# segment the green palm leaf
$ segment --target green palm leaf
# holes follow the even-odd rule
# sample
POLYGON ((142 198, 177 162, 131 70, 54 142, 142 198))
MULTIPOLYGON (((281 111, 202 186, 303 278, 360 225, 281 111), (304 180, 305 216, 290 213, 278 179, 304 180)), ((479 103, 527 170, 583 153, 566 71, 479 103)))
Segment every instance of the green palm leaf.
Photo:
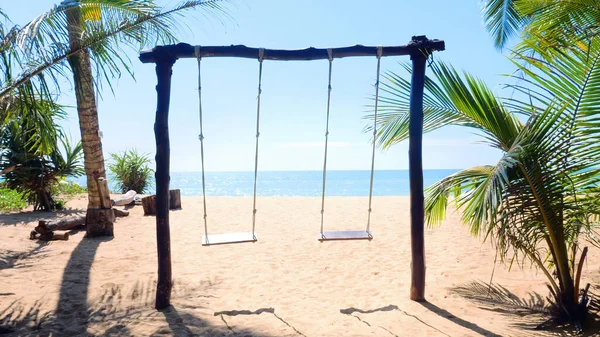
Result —
POLYGON ((199 9, 199 13, 206 19, 210 18, 222 21, 229 19, 224 6, 228 0, 206 0, 184 1, 171 8, 163 9, 150 0, 135 1, 115 0, 73 0, 63 2, 49 11, 41 15, 22 28, 17 28, 0 46, 0 50, 4 48, 18 51, 23 67, 14 71, 9 80, 1 84, 0 99, 12 93, 14 89, 33 79, 47 87, 51 85, 58 89, 58 78, 69 75, 66 60, 81 51, 89 48, 96 73, 105 78, 110 86, 110 79, 120 76, 124 70, 131 75, 131 64, 125 53, 127 49, 139 50, 148 46, 175 42, 175 27, 181 26, 180 19, 184 12, 199 9), (67 13, 76 7, 80 9, 84 18, 83 36, 80 45, 74 47, 70 45, 67 30, 68 24, 67 13), (40 74, 46 74, 45 78, 39 78, 40 74))
MULTIPOLYGON (((463 222, 470 227, 472 233, 491 241, 496 247, 501 259, 511 265, 530 261, 547 276, 562 312, 571 312, 577 296, 575 269, 579 262, 576 258, 582 237, 598 237, 595 233, 600 217, 600 167, 600 121, 597 112, 600 108, 600 38, 594 36, 587 45, 573 43, 569 49, 561 48, 532 39, 525 52, 516 53, 514 62, 519 71, 518 85, 511 86, 522 95, 509 99, 498 98, 480 81, 466 73, 460 74, 450 66, 441 63, 431 67, 433 76, 427 79, 424 103, 425 122, 424 131, 428 132, 449 125, 461 125, 475 130, 485 143, 502 151, 503 155, 496 164, 466 169, 443 179, 426 190, 425 209, 427 224, 434 225, 441 223, 450 204, 454 204, 461 213, 463 222)), ((381 118, 378 122, 379 145, 387 147, 408 138, 410 83, 391 72, 383 86, 381 118)))
MULTIPOLYGON (((431 67, 434 78, 427 77, 425 82, 424 105, 424 132, 429 132, 448 125, 454 125, 465 126, 473 129, 480 134, 484 135, 484 141, 500 149, 509 149, 521 126, 519 119, 512 115, 505 109, 504 105, 483 82, 467 73, 460 74, 451 66, 440 62, 431 67)), ((382 95, 377 125, 377 134, 378 144, 385 148, 402 141, 408 138, 408 129, 410 90, 410 83, 395 73, 389 73, 384 77, 385 81, 382 85, 382 95)), ((374 117, 374 113, 365 117, 371 121, 374 117)), ((372 131, 372 126, 367 126, 367 130, 372 131)), ((408 70, 408 64, 403 67, 408 70)))
POLYGON ((524 16, 517 10, 517 3, 528 1, 510 0, 488 0, 483 2, 483 9, 484 21, 487 29, 492 35, 495 46, 500 50, 510 38, 516 36, 520 31, 526 21, 524 16))

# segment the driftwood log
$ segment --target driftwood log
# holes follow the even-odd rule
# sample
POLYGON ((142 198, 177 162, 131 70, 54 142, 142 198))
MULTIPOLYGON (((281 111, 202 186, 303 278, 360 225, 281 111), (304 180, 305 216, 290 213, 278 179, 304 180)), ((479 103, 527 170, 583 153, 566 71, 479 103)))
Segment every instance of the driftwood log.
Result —
POLYGON ((34 231, 31 231, 30 235, 30 239, 38 239, 47 241, 56 240, 68 240, 69 237, 68 233, 57 233, 54 231, 66 231, 79 228, 84 226, 86 217, 82 215, 67 218, 52 220, 40 220, 34 231))
POLYGON ((111 201, 112 206, 123 206, 128 205, 134 203, 134 199, 137 193, 136 191, 130 190, 122 196, 111 201))
POLYGON ((76 216, 61 219, 51 220, 40 220, 35 228, 35 231, 42 235, 47 234, 53 232, 57 230, 71 230, 85 225, 86 217, 85 215, 76 216))
MULTIPOLYGON (((153 195, 142 198, 142 204, 144 212, 144 215, 156 215, 156 195, 153 195)), ((181 194, 179 188, 174 190, 169 190, 169 209, 181 209, 181 194)))
POLYGON ((67 233, 49 232, 42 234, 39 233, 34 230, 30 232, 30 239, 33 240, 37 239, 46 241, 61 240, 67 241, 69 238, 69 234, 67 233))
MULTIPOLYGON (((70 234, 66 233, 58 233, 54 231, 67 231, 84 227, 86 222, 86 216, 83 215, 53 220, 40 220, 34 230, 30 232, 30 240, 38 239, 47 241, 56 240, 68 240, 70 234)), ((116 217, 125 217, 129 215, 129 211, 112 208, 112 209, 105 210, 113 213, 113 222, 116 217)))

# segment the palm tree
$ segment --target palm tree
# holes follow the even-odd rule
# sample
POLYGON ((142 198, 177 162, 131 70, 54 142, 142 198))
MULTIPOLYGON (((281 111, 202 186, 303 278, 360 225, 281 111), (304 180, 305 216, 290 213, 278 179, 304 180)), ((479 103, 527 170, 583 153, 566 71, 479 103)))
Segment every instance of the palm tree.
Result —
MULTIPOLYGON (((511 263, 527 260, 544 273, 548 280, 553 300, 553 323, 571 322, 580 330, 588 301, 587 295, 580 298, 581 265, 586 254, 581 251, 582 238, 593 240, 593 232, 600 215, 600 167, 600 120, 598 116, 600 87, 600 38, 594 38, 589 45, 576 46, 568 53, 530 43, 527 47, 540 57, 532 57, 529 53, 515 55, 515 63, 526 77, 511 87, 525 99, 496 97, 484 83, 468 73, 461 74, 448 65, 441 63, 431 67, 435 78, 427 78, 424 100, 424 131, 429 132, 447 125, 459 125, 476 131, 484 143, 503 152, 498 163, 463 170, 443 179, 426 190, 425 206, 426 220, 429 225, 439 224, 444 219, 448 205, 453 202, 462 214, 462 221, 470 227, 471 233, 492 241, 502 259, 511 263)), ((382 101, 378 135, 379 145, 386 148, 407 139, 408 133, 410 83, 396 73, 388 73, 382 89, 385 94, 382 101)))
MULTIPOLYGON (((54 97, 46 85, 42 82, 37 82, 33 80, 27 80, 13 90, 10 95, 0 99, 0 127, 4 126, 11 121, 20 121, 27 129, 36 130, 35 137, 25 140, 24 144, 29 152, 41 155, 46 155, 53 151, 60 132, 55 126, 53 118, 63 117, 64 113, 61 107, 54 103, 54 97)), ((17 49, 7 47, 0 42, 0 86, 10 83, 17 68, 26 62, 17 49)), ((0 21, 0 41, 6 41, 14 38, 16 30, 8 28, 4 23, 7 19, 0 9, 0 17, 5 19, 0 21)), ((2 175, 14 169, 14 167, 6 167, 0 173, 2 175)))
POLYGON ((484 20, 487 30, 493 35, 495 47, 500 48, 504 47, 508 40, 522 32, 525 39, 532 38, 556 44, 560 44, 563 38, 571 39, 576 37, 581 40, 590 38, 597 35, 600 31, 600 6, 597 1, 593 0, 482 0, 484 20))
MULTIPOLYGON (((125 53, 126 48, 139 49, 157 44, 174 43, 174 30, 178 23, 176 19, 185 11, 200 8, 211 14, 223 13, 219 0, 188 0, 171 9, 164 10, 156 5, 153 0, 128 1, 124 0, 65 0, 59 5, 35 19, 21 29, 13 30, 9 38, 3 41, 4 46, 21 49, 18 55, 24 58, 34 50, 33 57, 28 57, 27 67, 13 80, 7 81, 0 93, 0 100, 11 95, 16 88, 35 79, 41 88, 47 87, 48 77, 56 83, 56 78, 61 75, 65 76, 65 61, 68 61, 75 89, 86 173, 88 182, 88 213, 98 211, 100 207, 100 198, 94 177, 106 175, 101 140, 99 134, 98 116, 95 99, 95 86, 99 86, 99 77, 103 76, 110 86, 110 80, 121 75, 122 69, 131 74, 130 62, 125 53), (98 76, 94 79, 94 70, 98 76)), ((87 237, 113 232, 104 230, 103 225, 96 228, 96 224, 87 223, 87 237)), ((98 217, 92 216, 88 219, 94 219, 98 217)))
POLYGON ((34 210, 50 211, 55 209, 57 204, 53 198, 52 189, 61 180, 68 176, 81 176, 84 172, 80 162, 82 149, 80 143, 72 147, 69 142, 62 134, 59 126, 54 124, 53 120, 61 117, 63 113, 60 106, 50 102, 44 106, 37 106, 37 110, 47 122, 52 124, 51 130, 58 131, 47 153, 35 152, 38 147, 33 145, 46 137, 39 132, 36 123, 32 124, 29 115, 22 114, 6 123, 0 128, 0 171, 4 171, 4 181, 7 187, 19 191, 30 203, 34 204, 34 210), (62 150, 58 148, 59 143, 62 144, 62 150))

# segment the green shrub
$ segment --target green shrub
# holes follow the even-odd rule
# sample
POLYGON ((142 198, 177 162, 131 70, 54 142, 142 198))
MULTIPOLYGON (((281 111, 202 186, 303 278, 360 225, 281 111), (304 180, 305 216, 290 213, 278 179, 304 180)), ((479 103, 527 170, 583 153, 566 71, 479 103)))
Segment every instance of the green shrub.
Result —
POLYGON ((28 206, 26 201, 25 201, 20 193, 14 190, 5 188, 0 188, 0 212, 6 212, 20 210, 28 206))
POLYGON ((34 205, 34 210, 51 211, 56 209, 53 191, 58 182, 68 177, 76 177, 84 174, 84 169, 81 161, 83 150, 80 142, 73 146, 64 135, 60 133, 48 145, 50 149, 48 153, 35 152, 30 143, 40 141, 39 130, 28 127, 26 121, 15 120, 0 128, 0 171, 8 172, 3 177, 7 187, 18 191, 30 204, 34 205))
POLYGON ((83 187, 78 184, 74 182, 66 181, 61 181, 54 186, 53 195, 66 196, 70 198, 76 195, 80 194, 87 193, 87 188, 83 187))
POLYGON ((54 209, 58 211, 60 210, 64 210, 65 209, 66 201, 61 199, 56 199, 54 202, 54 209))
POLYGON ((110 154, 112 161, 109 166, 109 169, 112 174, 111 180, 116 183, 117 187, 121 193, 125 193, 130 190, 134 190, 138 193, 145 193, 151 185, 151 175, 153 174, 153 170, 148 165, 150 164, 150 160, 147 154, 139 154, 134 148, 117 154, 113 153, 110 154))

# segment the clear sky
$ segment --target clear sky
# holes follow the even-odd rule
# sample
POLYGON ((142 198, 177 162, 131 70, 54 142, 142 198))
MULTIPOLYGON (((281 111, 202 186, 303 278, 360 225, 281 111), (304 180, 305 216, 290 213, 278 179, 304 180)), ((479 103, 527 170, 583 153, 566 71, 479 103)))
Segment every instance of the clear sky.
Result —
MULTIPOLYGON (((189 12, 198 19, 181 22, 189 27, 180 30, 180 41, 202 45, 220 45, 243 44, 254 47, 276 48, 335 47, 354 45, 405 45, 414 34, 445 40, 447 50, 436 54, 434 59, 446 61, 483 79, 498 92, 506 79, 498 75, 508 73, 513 69, 509 61, 495 49, 482 21, 479 0, 448 1, 364 0, 247 0, 231 2, 228 7, 231 18, 223 22, 207 19, 197 12, 189 12)), ((322 168, 327 90, 327 60, 307 62, 264 61, 259 170, 318 170, 322 168)), ((202 60, 204 124, 206 159, 206 169, 210 171, 226 171, 253 170, 258 61, 254 60, 222 58, 202 60)), ((362 131, 367 122, 363 119, 375 88, 376 58, 348 58, 334 61, 328 168, 340 170, 370 169, 370 153, 369 136, 362 131)), ((131 57, 136 80, 126 76, 114 81, 115 95, 106 88, 99 104, 100 125, 105 156, 131 147, 154 156, 155 146, 153 130, 156 95, 155 91, 156 79, 153 65, 139 63, 136 53, 131 52, 131 57)), ((196 61, 192 59, 178 60, 174 67, 170 117, 171 171, 200 171, 200 161, 196 61)), ((447 128, 424 136, 424 169, 463 168, 481 164, 490 164, 499 158, 499 154, 485 146, 472 143, 478 139, 467 129, 447 128)), ((29 2, 9 1, 1 6, 15 23, 24 24, 37 15, 57 4, 59 0, 38 0, 29 2)), ((404 143, 376 155, 376 169, 406 169, 408 165, 408 145, 404 143)), ((69 119, 62 123, 74 140, 80 138, 75 108, 68 108, 69 119)), ((408 61, 408 57, 390 58, 382 59, 382 70, 402 72, 399 62, 408 61)), ((59 102, 72 106, 76 105, 72 89, 66 85, 59 102)), ((158 0, 158 4, 171 5, 178 1, 158 0)))

